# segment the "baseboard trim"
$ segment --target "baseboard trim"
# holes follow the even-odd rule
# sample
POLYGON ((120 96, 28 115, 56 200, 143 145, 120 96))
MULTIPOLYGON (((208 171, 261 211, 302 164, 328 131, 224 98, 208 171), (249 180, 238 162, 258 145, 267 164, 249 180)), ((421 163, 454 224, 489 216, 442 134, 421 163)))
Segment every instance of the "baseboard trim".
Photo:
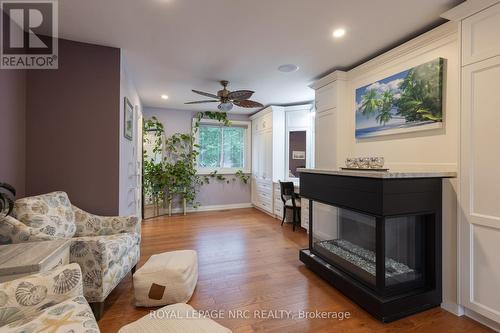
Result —
MULTIPOLYGON (((192 207, 187 207, 187 212, 199 212, 212 211, 227 210, 236 209, 251 208, 254 206, 250 203, 239 203, 237 204, 215 205, 210 205, 200 206, 196 208, 192 207)), ((175 207, 177 208, 172 208, 172 213, 175 214, 183 213, 183 209, 181 208, 175 207)))
POLYGON ((274 218, 279 218, 273 213, 271 213, 253 204, 251 204, 251 208, 252 207, 270 216, 274 218))
POLYGON ((464 313, 464 308, 461 306, 453 302, 447 301, 443 301, 442 305, 441 303, 441 308, 457 316, 462 316, 466 313, 464 313))
POLYGON ((484 325, 493 330, 497 332, 500 332, 500 323, 498 323, 488 318, 487 318, 480 314, 474 311, 467 308, 464 308, 465 317, 466 316, 478 322, 483 325, 484 325))

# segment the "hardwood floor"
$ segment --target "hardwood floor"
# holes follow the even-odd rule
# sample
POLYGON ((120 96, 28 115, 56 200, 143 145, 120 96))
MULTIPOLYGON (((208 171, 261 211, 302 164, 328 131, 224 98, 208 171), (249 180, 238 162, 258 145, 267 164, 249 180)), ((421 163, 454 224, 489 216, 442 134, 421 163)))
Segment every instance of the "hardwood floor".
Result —
MULTIPOLYGON (((197 310, 222 310, 226 318, 215 320, 236 332, 426 332, 463 332, 472 333, 493 331, 467 318, 459 318, 439 308, 434 309, 388 324, 380 323, 336 290, 307 269, 298 259, 298 250, 307 247, 307 236, 304 230, 293 233, 290 224, 280 228, 280 222, 255 209, 242 209, 227 211, 191 214, 187 216, 163 217, 143 222, 143 234, 140 267, 152 254, 168 251, 184 249, 194 249, 198 251, 199 261, 199 282, 190 303, 197 310), (315 311, 350 312, 352 317, 343 320, 327 319, 280 319, 258 318, 252 316, 255 310, 315 311), (250 310, 250 319, 228 319, 230 310, 250 310)), ((148 314, 150 309, 134 308, 132 280, 129 274, 107 299, 104 314, 99 324, 102 333, 116 332, 119 328, 148 314)))

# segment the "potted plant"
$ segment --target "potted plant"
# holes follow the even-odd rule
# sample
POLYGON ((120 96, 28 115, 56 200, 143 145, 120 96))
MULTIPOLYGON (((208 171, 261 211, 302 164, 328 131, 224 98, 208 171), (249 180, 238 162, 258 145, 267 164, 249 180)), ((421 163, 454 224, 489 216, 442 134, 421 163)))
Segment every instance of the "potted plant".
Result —
POLYGON ((14 198, 16 194, 16 190, 10 185, 6 183, 0 183, 0 216, 5 216, 9 215, 12 211, 14 204, 14 198))

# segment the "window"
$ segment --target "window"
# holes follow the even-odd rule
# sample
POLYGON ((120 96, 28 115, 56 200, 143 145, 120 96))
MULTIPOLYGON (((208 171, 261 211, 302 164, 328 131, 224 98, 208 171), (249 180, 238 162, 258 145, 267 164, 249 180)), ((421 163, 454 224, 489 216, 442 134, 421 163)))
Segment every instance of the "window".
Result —
POLYGON ((201 122, 198 132, 197 141, 199 148, 198 169, 200 173, 209 173, 216 170, 222 173, 231 173, 241 169, 245 172, 249 172, 250 134, 250 123, 241 121, 231 121, 231 127, 223 126, 216 122, 206 120, 201 122))

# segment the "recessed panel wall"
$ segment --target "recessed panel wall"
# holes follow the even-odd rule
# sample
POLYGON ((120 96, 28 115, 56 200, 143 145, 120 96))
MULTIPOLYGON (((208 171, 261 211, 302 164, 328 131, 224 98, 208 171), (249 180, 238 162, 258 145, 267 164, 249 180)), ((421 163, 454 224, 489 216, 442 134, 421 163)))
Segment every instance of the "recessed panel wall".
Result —
POLYGON ((495 217, 499 219, 498 223, 500 228, 500 206, 498 203, 498 196, 500 185, 500 174, 497 169, 500 164, 500 154, 491 149, 492 144, 496 145, 500 144, 500 132, 499 128, 500 120, 500 114, 498 111, 498 105, 500 105, 500 95, 496 89, 491 89, 492 85, 496 85, 500 75, 500 59, 487 65, 473 67, 468 78, 474 83, 470 87, 471 97, 468 103, 471 107, 472 111, 470 122, 471 167, 471 213, 495 217))

